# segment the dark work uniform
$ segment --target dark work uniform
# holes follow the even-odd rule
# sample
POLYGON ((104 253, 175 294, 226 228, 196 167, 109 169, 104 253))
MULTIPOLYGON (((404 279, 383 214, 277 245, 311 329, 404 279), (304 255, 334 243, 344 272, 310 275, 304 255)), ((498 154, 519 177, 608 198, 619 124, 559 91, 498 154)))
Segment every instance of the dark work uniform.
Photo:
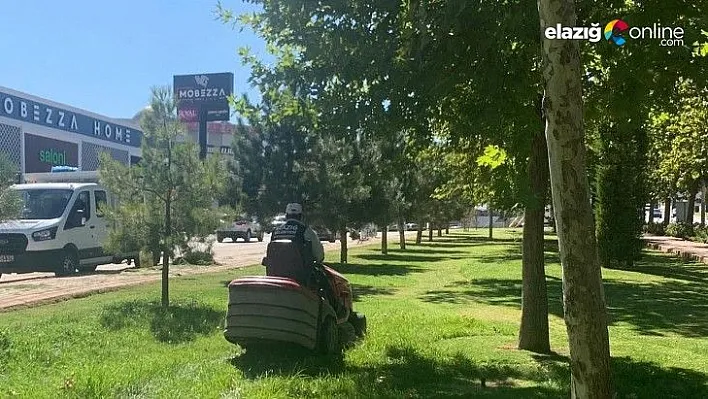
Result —
MULTIPOLYGON (((334 293, 321 263, 316 260, 312 248, 312 242, 306 238, 308 231, 308 227, 304 224, 296 220, 290 219, 284 224, 276 228, 273 232, 271 237, 271 241, 290 241, 297 245, 303 258, 303 266, 308 270, 308 274, 314 282, 315 287, 323 289, 325 293, 325 297, 329 300, 335 310, 337 309, 337 305, 334 293)), ((301 281, 298 283, 310 286, 312 281, 301 281)), ((319 245, 319 238, 317 243, 319 245)), ((315 234, 314 238, 317 238, 315 234)))

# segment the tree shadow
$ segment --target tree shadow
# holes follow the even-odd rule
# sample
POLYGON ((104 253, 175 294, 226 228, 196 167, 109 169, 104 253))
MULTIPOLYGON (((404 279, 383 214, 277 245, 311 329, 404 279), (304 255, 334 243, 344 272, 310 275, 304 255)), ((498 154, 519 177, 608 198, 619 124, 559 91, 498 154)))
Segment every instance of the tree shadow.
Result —
POLYGON ((615 270, 620 270, 652 275, 698 283, 708 284, 708 265, 697 261, 689 261, 673 256, 656 251, 644 251, 640 260, 635 262, 632 267, 615 268, 615 270))
MULTIPOLYGON (((604 288, 608 309, 610 325, 625 323, 637 332, 644 335, 662 336, 666 333, 673 333, 688 337, 708 337, 708 288, 703 284, 671 280, 658 283, 631 282, 615 279, 604 279, 604 288)), ((439 290, 427 291, 419 297, 422 301, 434 303, 451 303, 462 304, 475 302, 520 308, 521 304, 521 281, 514 279, 474 279, 470 281, 457 281, 439 290)), ((546 276, 547 285, 549 313, 563 318, 561 280, 551 276, 546 276)))
MULTIPOLYGON (((522 260, 522 244, 520 241, 517 246, 510 246, 495 254, 483 255, 474 255, 470 256, 481 263, 496 263, 508 261, 518 261, 522 260)), ((560 263, 558 241, 555 239, 546 239, 544 242, 544 261, 546 264, 553 263, 560 263)))
MULTIPOLYGON (((419 245, 417 244, 409 244, 405 250, 397 249, 388 249, 389 254, 399 254, 403 256, 407 254, 433 254, 440 255, 457 254, 455 255, 469 254, 469 252, 452 249, 451 250, 445 249, 449 246, 440 245, 440 246, 429 245, 424 243, 419 245)), ((461 245, 458 247, 469 247, 469 245, 461 245)), ((450 246, 451 248, 457 246, 450 246)))
POLYGON ((356 284, 351 284, 353 297, 354 300, 357 301, 366 297, 380 296, 389 295, 395 295, 396 290, 389 288, 378 287, 370 285, 356 284))
POLYGON ((506 398, 531 397, 558 397, 563 395, 563 389, 541 386, 522 386, 518 380, 533 380, 537 382, 543 382, 539 375, 506 363, 474 362, 459 352, 448 358, 423 355, 410 346, 387 346, 385 354, 387 361, 383 364, 347 368, 347 372, 353 373, 357 388, 364 397, 415 397, 460 398, 485 396, 506 398))
POLYGON ((100 322, 103 327, 114 332, 127 328, 141 328, 148 327, 157 341, 174 344, 192 341, 199 335, 209 335, 215 332, 223 323, 225 313, 217 311, 210 307, 196 302, 182 303, 172 303, 168 308, 163 309, 158 301, 128 301, 106 306, 101 310, 100 322))
POLYGON ((503 237, 505 238, 498 237, 494 237, 491 239, 487 237, 474 236, 458 234, 450 234, 444 237, 438 237, 443 243, 445 239, 452 239, 452 241, 463 242, 482 242, 486 243, 495 242, 502 242, 513 243, 521 241, 521 235, 517 238, 511 238, 503 237))
POLYGON ((386 362, 361 365, 346 364, 341 357, 333 358, 320 357, 302 348, 283 345, 270 345, 250 348, 244 353, 234 356, 231 360, 231 364, 240 370, 247 379, 258 379, 266 375, 289 376, 303 376, 345 375, 354 381, 354 388, 344 385, 339 388, 345 392, 329 392, 338 397, 346 397, 354 394, 358 397, 425 397, 448 398, 487 396, 515 398, 520 397, 558 397, 563 393, 563 389, 539 386, 533 387, 525 387, 517 384, 516 379, 533 379, 543 383, 540 375, 528 372, 507 364, 476 363, 461 354, 457 354, 449 358, 442 358, 422 355, 410 346, 388 346, 385 350, 386 362), (356 393, 348 390, 355 389, 356 393))
POLYGON ((276 375, 287 376, 304 375, 309 376, 338 375, 344 373, 344 364, 342 356, 328 357, 319 355, 315 352, 296 345, 274 342, 250 345, 245 351, 232 357, 230 361, 231 365, 240 370, 246 378, 255 379, 268 375, 276 375))
MULTIPOLYGON (((611 361, 612 380, 618 398, 708 398, 708 375, 694 370, 673 367, 667 368, 652 362, 639 361, 626 357, 613 357, 611 361)), ((564 387, 570 387, 570 378, 569 357, 560 355, 545 356, 533 354, 532 358, 548 371, 549 378, 564 387)))
MULTIPOLYGON (((387 255, 377 254, 360 254, 355 257, 366 260, 379 261, 404 262, 430 262, 428 263, 450 260, 463 259, 467 256, 431 256, 421 255, 388 253, 387 255)), ((444 252, 438 252, 439 254, 444 252)))
POLYGON ((338 263, 330 266, 341 274, 351 274, 377 276, 403 276, 414 272, 419 273, 425 270, 416 266, 407 265, 373 264, 370 263, 364 264, 349 263, 345 264, 338 263))

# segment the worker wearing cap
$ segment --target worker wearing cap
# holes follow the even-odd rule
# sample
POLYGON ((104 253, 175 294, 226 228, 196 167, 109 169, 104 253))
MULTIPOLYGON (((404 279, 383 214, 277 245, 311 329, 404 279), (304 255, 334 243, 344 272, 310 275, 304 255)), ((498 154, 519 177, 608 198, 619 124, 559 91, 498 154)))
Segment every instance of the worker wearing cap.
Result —
POLYGON ((324 269, 323 261, 324 259, 324 249, 316 233, 302 221, 302 206, 297 203, 291 203, 286 206, 286 222, 282 225, 277 227, 272 234, 271 241, 290 241, 298 244, 303 250, 302 254, 304 263, 306 267, 312 267, 309 281, 301 281, 299 283, 309 285, 313 282, 316 287, 323 289, 326 297, 337 314, 341 314, 345 310, 343 305, 336 295, 329 280, 329 276, 324 269))
POLYGON ((301 204, 295 203, 291 203, 286 206, 286 223, 276 228, 271 237, 271 241, 287 240, 299 243, 310 249, 309 254, 312 258, 312 261, 320 263, 324 261, 324 249, 316 233, 310 227, 303 223, 302 218, 302 208, 301 204))

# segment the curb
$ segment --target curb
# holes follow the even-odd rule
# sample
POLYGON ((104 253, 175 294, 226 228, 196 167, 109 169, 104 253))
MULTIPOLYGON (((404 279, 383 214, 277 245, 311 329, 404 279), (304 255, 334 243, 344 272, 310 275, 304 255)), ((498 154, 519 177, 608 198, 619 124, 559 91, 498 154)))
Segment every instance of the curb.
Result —
POLYGON ((657 250, 666 253, 675 255, 687 261, 697 261, 708 265, 708 255, 700 255, 690 252, 690 249, 688 250, 669 245, 662 244, 651 242, 646 242, 645 246, 651 249, 657 250))

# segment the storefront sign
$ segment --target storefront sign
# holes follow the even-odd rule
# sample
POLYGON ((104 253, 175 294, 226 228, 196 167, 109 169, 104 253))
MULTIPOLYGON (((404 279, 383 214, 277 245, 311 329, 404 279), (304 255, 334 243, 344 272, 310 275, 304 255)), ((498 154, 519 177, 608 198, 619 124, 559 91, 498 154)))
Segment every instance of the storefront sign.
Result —
POLYGON ((25 173, 33 173, 50 172, 53 166, 71 166, 78 167, 78 144, 56 140, 25 133, 24 137, 25 143, 25 173))
POLYGON ((140 147, 143 132, 139 130, 116 124, 85 115, 8 94, 0 91, 0 116, 2 116, 47 127, 71 132, 133 147, 140 147))

